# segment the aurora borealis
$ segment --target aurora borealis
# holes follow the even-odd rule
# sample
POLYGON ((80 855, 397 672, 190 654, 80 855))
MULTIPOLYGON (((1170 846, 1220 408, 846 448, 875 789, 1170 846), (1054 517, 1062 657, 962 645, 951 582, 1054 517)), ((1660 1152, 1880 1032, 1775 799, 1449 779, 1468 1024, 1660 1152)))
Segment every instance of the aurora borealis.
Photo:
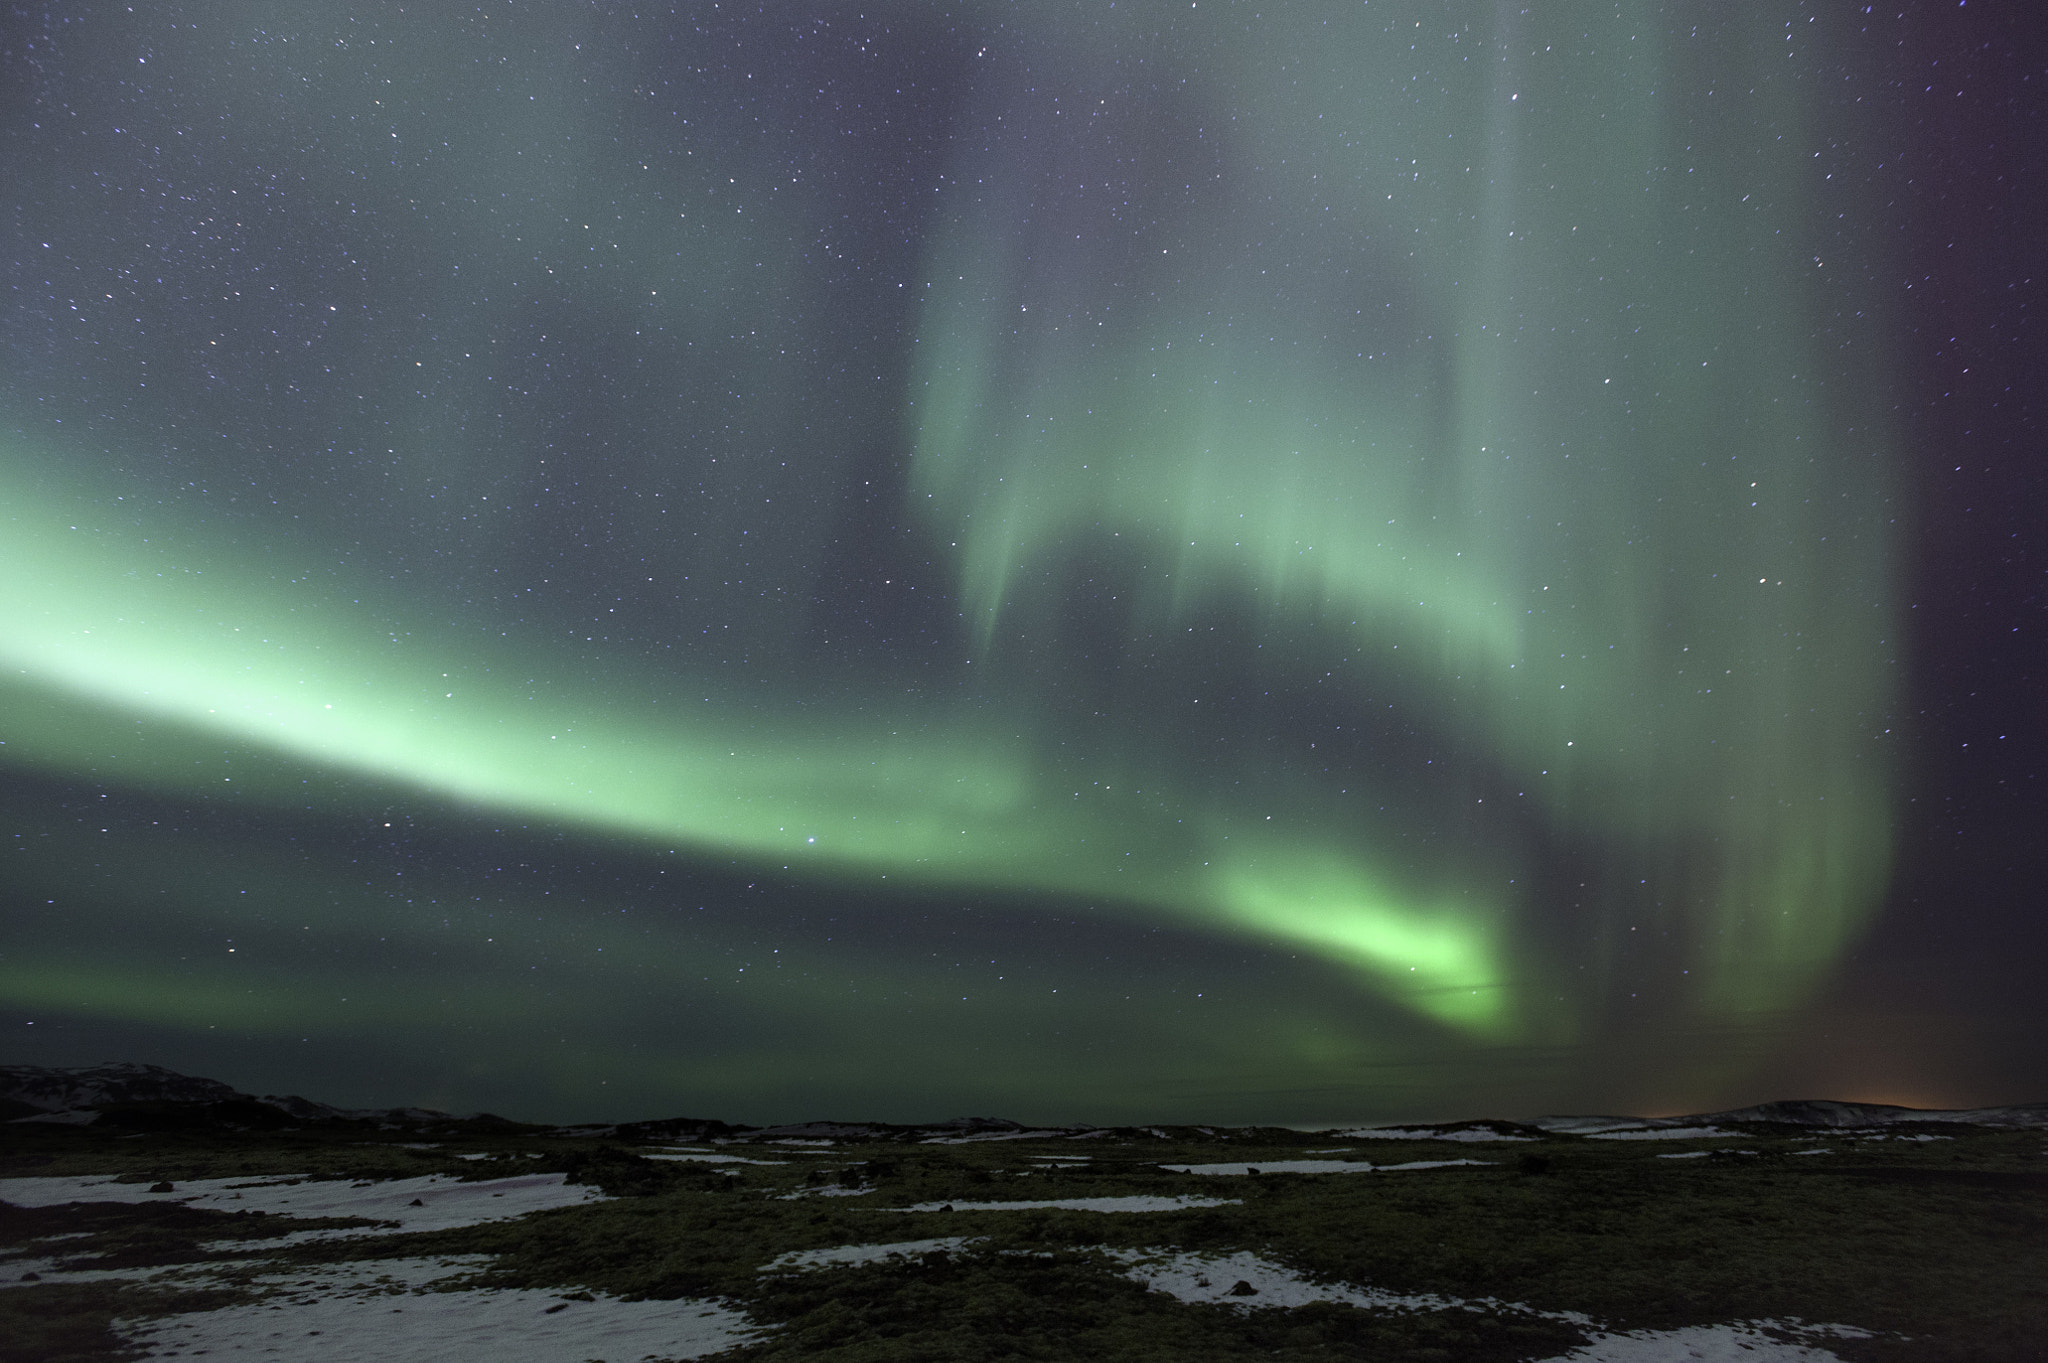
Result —
MULTIPOLYGON (((1053 1119, 1334 1121, 1489 1109, 1703 1107, 1830 1081, 1813 1039, 1847 1018, 1843 981, 1935 872, 1914 862, 1935 734, 1912 662, 1928 417, 1900 394, 1923 359, 1908 170, 1924 174, 1932 139, 1906 99, 1911 45, 1937 22, 1758 7, 1290 4, 1282 17, 1160 0, 1129 5, 203 6, 10 18, 4 57, 8 302, 0 333, 0 734, 10 848, 0 1018, 36 1063, 139 1059, 326 1098, 550 1115, 929 1118, 982 1110, 1053 1119)), ((1861 1097, 1914 1099, 1932 1053, 1845 1075, 1861 1097)))

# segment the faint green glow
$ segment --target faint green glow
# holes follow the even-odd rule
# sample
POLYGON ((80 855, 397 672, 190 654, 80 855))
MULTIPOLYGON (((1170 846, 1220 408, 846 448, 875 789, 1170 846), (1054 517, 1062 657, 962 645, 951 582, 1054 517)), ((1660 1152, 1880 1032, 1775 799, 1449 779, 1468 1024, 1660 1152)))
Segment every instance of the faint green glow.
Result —
MULTIPOLYGON (((1116 43, 1188 79, 1184 106, 1143 100, 1106 69, 1093 22, 1041 13, 1049 81, 1094 99, 1102 117, 1075 120, 1027 86, 977 90, 1018 140, 964 138, 935 213, 902 417, 912 458, 907 510, 961 608, 959 700, 906 699, 849 659, 844 703, 799 707, 773 687, 742 694, 704 657, 669 673, 453 631, 445 611, 334 576, 312 524, 204 524, 45 473, 64 459, 25 444, 0 451, 0 691, 5 759, 136 784, 318 803, 335 773, 360 773, 473 804, 816 878, 1054 892, 1311 951, 1421 1017, 1477 1038, 1558 1036, 1605 987, 1578 970, 1631 932, 1671 941, 1687 972, 1664 985, 1712 1014, 1781 1006, 1835 960, 1876 904, 1888 874, 1894 633, 1885 315, 1855 282, 1873 263, 1836 235, 1849 192, 1815 177, 1814 97, 1747 54, 1784 45, 1765 13, 1726 14, 1706 37, 1676 35, 1647 3, 1600 20, 1501 13, 1453 32, 1426 6, 1303 3, 1248 32, 1228 8, 1118 7, 1116 43), (1333 772, 1267 712, 1221 756, 1176 747, 1177 676, 1091 727, 1059 653, 1079 574, 1134 656, 1218 616, 1244 623, 1243 655, 1202 659, 1248 694, 1311 633, 1331 657, 1316 686, 1399 729, 1430 767, 1333 772), (1525 874, 1546 838, 1606 877, 1575 899, 1569 944, 1516 926, 1551 910, 1525 874)), ((798 229, 822 212, 809 184, 739 187, 746 156, 705 142, 674 196, 740 195, 746 212, 621 211, 604 231, 609 286, 565 295, 599 333, 662 336, 632 355, 676 379, 619 421, 651 432, 626 481, 737 502, 761 470, 678 460, 672 386, 750 420, 758 456, 804 431, 802 318, 835 314, 798 229)), ((563 70, 516 97, 477 77, 464 96, 521 121, 468 171, 422 162, 376 182, 396 205, 444 174, 473 174, 454 235, 500 241, 498 184, 528 179, 548 235, 492 260, 504 289, 592 250, 572 210, 657 175, 618 147, 570 173, 536 170, 541 140, 594 145, 563 70)), ((799 627, 826 510, 766 517, 757 572, 783 579, 738 626, 757 642, 799 627)), ((485 482, 495 451, 429 427, 406 451, 429 484, 485 482)), ((675 528, 637 487, 619 534, 690 564, 719 563, 729 539, 672 550, 675 528)), ((462 552, 488 558, 493 522, 480 510, 462 552)), ((419 390, 404 373, 378 380, 391 406, 419 390)), ((346 153, 322 172, 357 195, 346 153)))
POLYGON ((338 1007, 310 1000, 303 983, 291 984, 268 977, 255 986, 221 969, 175 979, 146 963, 112 964, 100 959, 89 964, 63 965, 43 960, 30 967, 15 966, 0 971, 0 996, 11 1006, 31 1010, 179 1026, 198 1031, 221 1027, 267 1031, 280 1026, 331 1025, 344 1016, 338 1007))

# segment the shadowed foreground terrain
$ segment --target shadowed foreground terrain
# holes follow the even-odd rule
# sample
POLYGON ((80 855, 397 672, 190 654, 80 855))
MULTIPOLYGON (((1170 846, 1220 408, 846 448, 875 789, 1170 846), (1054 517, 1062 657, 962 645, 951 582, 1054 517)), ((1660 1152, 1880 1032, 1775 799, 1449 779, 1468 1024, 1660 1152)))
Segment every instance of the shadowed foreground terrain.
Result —
POLYGON ((1029 1128, 987 1118, 922 1128, 828 1123, 758 1130, 693 1119, 568 1129, 410 1110, 346 1113, 300 1099, 260 1099, 145 1066, 6 1072, 13 1120, 0 1124, 0 1359, 10 1363, 167 1357, 717 1360, 1270 1359, 1626 1360, 1683 1357, 1868 1361, 2035 1359, 2048 1332, 2048 1135, 2041 1106, 1956 1115, 1822 1103, 1777 1105, 1697 1119, 1584 1118, 1312 1133, 1273 1128, 1029 1128))

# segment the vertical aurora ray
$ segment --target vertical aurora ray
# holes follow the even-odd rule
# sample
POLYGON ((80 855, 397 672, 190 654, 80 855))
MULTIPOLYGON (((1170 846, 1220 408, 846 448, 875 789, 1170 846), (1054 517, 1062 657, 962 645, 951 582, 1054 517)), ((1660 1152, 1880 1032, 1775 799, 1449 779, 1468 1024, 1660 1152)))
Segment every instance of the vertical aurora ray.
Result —
MULTIPOLYGON (((1699 975, 1678 986, 1713 1011, 1782 1005, 1825 967, 1875 905, 1889 874, 1886 714, 1892 698, 1884 320, 1862 284, 1873 263, 1828 222, 1861 203, 1812 165, 1822 146, 1861 131, 1763 58, 1797 36, 1759 10, 1695 25, 1647 4, 1584 25, 1521 14, 1456 25, 1399 6, 1315 11, 1317 39, 1180 15, 1151 59, 1194 49, 1208 58, 1194 84, 1232 92, 1230 123, 1182 115, 1171 97, 1100 65, 1062 86, 1020 67, 997 98, 1009 116, 967 159, 922 351, 916 482, 935 529, 958 542, 959 587, 982 654, 1000 667, 1058 629, 1062 565, 1125 545, 1131 642, 1176 633, 1224 603, 1250 603, 1261 648, 1313 627, 1348 635, 1346 686, 1361 704, 1392 687, 1428 694, 1429 724, 1463 736, 1469 769, 1495 773, 1561 837, 1598 843, 1610 883, 1590 891, 1598 931, 1637 925, 1680 935, 1699 975)), ((1288 939, 1327 949, 1326 914, 1232 890, 1229 910, 1288 939)))
MULTIPOLYGON (((1721 1023, 1798 999, 1854 938, 1887 882, 1893 688, 1888 340, 1854 192, 1826 170, 1875 115, 1816 93, 1783 18, 1630 5, 1594 20, 1310 1, 1253 24, 1232 6, 1120 5, 1093 17, 980 10, 885 79, 758 16, 683 32, 574 5, 458 21, 388 14, 375 60, 305 6, 289 41, 167 37, 154 67, 243 73, 167 86, 159 127, 87 129, 177 147, 178 127, 232 125, 248 166, 292 167, 288 193, 242 165, 153 163, 222 254, 164 255, 157 219, 52 193, 37 238, 65 243, 80 348, 15 331, 0 460, 0 760, 23 772, 351 820, 396 789, 660 855, 789 876, 816 895, 1027 897, 1314 963, 1348 985, 1343 1006, 1274 1023, 1318 1080, 1446 1046, 1567 1048, 1611 1030, 1619 997, 1654 990, 1667 1013, 1721 1023), (143 356, 119 385, 99 375, 119 339, 143 356), (902 161, 837 165, 854 133, 902 161), (136 242, 163 256, 155 287, 129 279, 136 242)), ((69 991, 187 1018, 205 992, 50 976, 14 991, 40 1008, 69 991)), ((77 151, 58 149, 37 183, 68 184, 77 151)))

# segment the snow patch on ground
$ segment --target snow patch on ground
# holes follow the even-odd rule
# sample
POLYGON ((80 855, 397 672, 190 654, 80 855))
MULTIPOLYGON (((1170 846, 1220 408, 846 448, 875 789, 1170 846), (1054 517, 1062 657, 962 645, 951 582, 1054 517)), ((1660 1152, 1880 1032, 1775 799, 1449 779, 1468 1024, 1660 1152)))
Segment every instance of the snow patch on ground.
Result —
POLYGON ((1361 1161, 1302 1159, 1269 1161, 1255 1165, 1240 1163, 1162 1165, 1158 1167, 1170 1172, 1207 1175, 1242 1175, 1263 1172, 1322 1173, 1370 1172, 1375 1168, 1372 1164, 1361 1161))
POLYGON ((382 1260, 263 1275, 254 1282, 269 1298, 259 1303, 142 1321, 116 1321, 115 1328, 150 1359, 258 1355, 275 1363, 339 1363, 374 1358, 383 1363, 554 1363, 567 1359, 692 1359, 725 1350, 760 1336, 745 1316, 715 1302, 684 1299, 667 1301, 571 1300, 558 1293, 521 1289, 480 1291, 432 1290, 486 1263, 477 1258, 382 1260))
MULTIPOLYGON (((237 1277, 281 1245, 389 1232, 381 1229, 298 1232, 259 1242, 224 1242, 219 1248, 245 1252, 231 1261, 139 1268, 66 1270, 56 1257, 12 1258, 0 1263, 0 1288, 119 1280, 182 1287, 240 1285, 261 1295, 251 1304, 114 1324, 117 1331, 148 1359, 260 1356, 272 1363, 347 1363, 372 1357, 386 1363, 547 1363, 570 1359, 692 1359, 730 1349, 762 1334, 743 1314, 717 1302, 689 1300, 638 1302, 521 1289, 449 1290, 453 1283, 491 1263, 489 1256, 365 1260, 260 1273, 243 1283, 237 1277)), ((95 1177, 0 1180, 0 1199, 21 1206, 51 1206, 82 1201, 173 1202, 230 1211, 265 1211, 294 1216, 356 1216, 400 1222, 407 1232, 448 1229, 601 1199, 595 1189, 565 1186, 561 1173, 468 1183, 437 1176, 377 1183, 283 1179, 193 1180, 153 1195, 146 1185, 95 1177)), ((38 1242, 45 1253, 73 1235, 38 1242)))
POLYGON ((651 1160, 690 1161, 771 1166, 780 1167, 787 1162, 751 1159, 723 1153, 704 1153, 688 1151, 657 1151, 645 1153, 643 1157, 651 1160))
MULTIPOLYGON (((1373 1310, 1429 1311, 1466 1310, 1526 1314, 1592 1329, 1596 1322, 1580 1312, 1541 1311, 1495 1299, 1472 1300, 1428 1294, 1400 1294, 1343 1283, 1313 1283, 1287 1268, 1246 1252, 1224 1255, 1112 1249, 1108 1255, 1126 1264, 1129 1277, 1184 1302, 1231 1306, 1239 1309, 1294 1308, 1321 1301, 1373 1310)), ((1816 1338, 1871 1338, 1870 1333, 1850 1326, 1760 1320, 1671 1330, 1598 1333, 1588 1344, 1544 1363, 1843 1363, 1837 1355, 1814 1344, 1816 1338)))
POLYGON ((893 1257, 912 1258, 935 1252, 952 1252, 977 1242, 979 1238, 949 1237, 883 1244, 843 1246, 785 1253, 765 1266, 764 1271, 782 1271, 865 1264, 884 1261, 893 1257))
POLYGON ((17 1124, 88 1125, 96 1121, 100 1115, 96 1110, 66 1110, 57 1112, 44 1113, 10 1120, 17 1124))
MULTIPOLYGON (((170 1202, 225 1212, 260 1211, 297 1217, 357 1217, 396 1223, 403 1232, 443 1230, 514 1218, 531 1213, 605 1200, 598 1188, 566 1184, 564 1173, 548 1173, 466 1183, 443 1174, 377 1182, 286 1179, 210 1179, 177 1183, 171 1192, 150 1193, 151 1185, 93 1176, 0 1179, 0 1201, 24 1207, 48 1207, 74 1202, 170 1202)), ((357 1228, 299 1232, 289 1238, 290 1243, 391 1233, 388 1229, 357 1228)))
POLYGON ((1816 1337, 1871 1338, 1868 1332, 1849 1326, 1755 1321, 1659 1331, 1640 1331, 1601 1335, 1578 1349, 1543 1363, 1843 1363, 1837 1354, 1807 1342, 1816 1337))
POLYGON ((1237 1200, 1196 1197, 1125 1196, 1024 1201, 925 1203, 894 1209, 905 1212, 941 1212, 949 1209, 956 1212, 1050 1209, 1122 1213, 1170 1211, 1239 1204, 1237 1200))
POLYGON ((1721 1138, 1739 1137, 1744 1133, 1727 1131, 1710 1127, 1680 1127, 1619 1129, 1587 1133, 1590 1139, 1611 1140, 1655 1140, 1721 1138))
POLYGON ((1499 1143, 1532 1141, 1540 1138, 1479 1128, 1469 1128, 1441 1131, 1424 1128, 1365 1128, 1332 1133, 1338 1137, 1352 1139, 1394 1139, 1499 1143))
POLYGON ((1281 1160, 1258 1163, 1229 1163, 1158 1166, 1168 1171, 1213 1176, 1242 1176, 1258 1173, 1325 1173, 1382 1172, 1452 1167, 1470 1165, 1490 1165, 1492 1161, 1460 1159, 1440 1161, 1420 1161, 1377 1166, 1361 1161, 1305 1160, 1281 1160))
POLYGON ((1918 1134, 1907 1134, 1873 1133, 1862 1131, 1850 1131, 1843 1134, 1862 1141, 1891 1141, 1914 1142, 1948 1141, 1956 1139, 1952 1136, 1922 1133, 1918 1134))
POLYGON ((1126 1263, 1128 1276, 1184 1302, 1229 1305, 1246 1309, 1297 1307, 1320 1301, 1368 1308, 1436 1311, 1459 1308, 1467 1303, 1431 1294, 1407 1296, 1343 1284, 1315 1284, 1289 1269, 1248 1252, 1220 1255, 1134 1250, 1110 1250, 1109 1256, 1126 1263), (1249 1294, 1233 1291, 1241 1283, 1252 1289, 1249 1294))

